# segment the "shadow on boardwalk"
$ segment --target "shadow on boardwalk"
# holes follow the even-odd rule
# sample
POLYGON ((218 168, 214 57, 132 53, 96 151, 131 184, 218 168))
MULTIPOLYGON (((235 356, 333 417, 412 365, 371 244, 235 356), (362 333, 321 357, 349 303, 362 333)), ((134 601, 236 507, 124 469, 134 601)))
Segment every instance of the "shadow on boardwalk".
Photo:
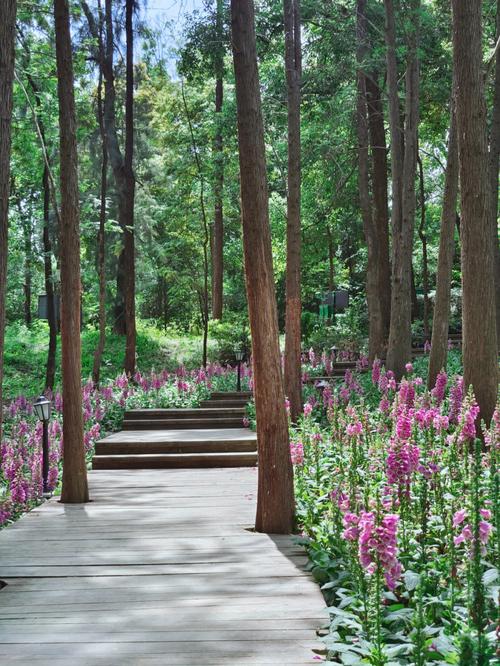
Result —
POLYGON ((307 558, 290 537, 262 535, 248 531, 254 520, 257 471, 251 468, 91 472, 90 479, 93 502, 85 505, 62 505, 53 499, 0 533, 0 578, 8 583, 0 593, 0 663, 5 664, 69 665, 73 666, 170 665, 280 664, 288 666, 317 663, 313 650, 322 650, 314 631, 326 621, 322 594, 303 568, 307 558))

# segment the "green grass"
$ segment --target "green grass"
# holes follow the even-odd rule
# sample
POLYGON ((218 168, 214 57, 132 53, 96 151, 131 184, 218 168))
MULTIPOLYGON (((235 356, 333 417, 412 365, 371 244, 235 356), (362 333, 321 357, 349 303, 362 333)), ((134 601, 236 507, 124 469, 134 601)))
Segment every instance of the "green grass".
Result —
MULTIPOLYGON (((48 325, 44 322, 35 322, 30 328, 18 323, 8 325, 6 329, 3 390, 5 399, 9 399, 21 394, 34 396, 44 389, 45 370, 48 346, 48 325)), ((137 340, 137 367, 142 371, 167 369, 172 370, 182 363, 189 367, 198 367, 201 362, 201 338, 168 332, 164 333, 157 328, 138 321, 137 340)), ((125 338, 108 331, 101 372, 101 379, 114 378, 122 371, 124 356, 125 338)), ((97 330, 88 328, 82 331, 82 377, 86 378, 91 375, 94 351, 97 344, 98 336, 97 330)), ((60 336, 58 338, 56 384, 60 385, 60 336)))

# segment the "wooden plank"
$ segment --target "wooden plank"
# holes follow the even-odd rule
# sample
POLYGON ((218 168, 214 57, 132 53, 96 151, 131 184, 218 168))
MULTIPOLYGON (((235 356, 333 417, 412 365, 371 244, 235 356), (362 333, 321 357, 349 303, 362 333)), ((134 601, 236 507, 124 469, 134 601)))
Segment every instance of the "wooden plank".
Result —
POLYGON ((257 534, 246 529, 254 522, 257 473, 252 469, 229 469, 92 472, 89 477, 93 502, 86 505, 61 505, 54 498, 0 533, 0 577, 8 582, 0 594, 0 663, 25 665, 36 659, 37 665, 106 666, 170 665, 279 664, 286 666, 316 664, 314 650, 323 650, 314 630, 328 620, 321 593, 304 568, 307 559, 292 537, 257 534))

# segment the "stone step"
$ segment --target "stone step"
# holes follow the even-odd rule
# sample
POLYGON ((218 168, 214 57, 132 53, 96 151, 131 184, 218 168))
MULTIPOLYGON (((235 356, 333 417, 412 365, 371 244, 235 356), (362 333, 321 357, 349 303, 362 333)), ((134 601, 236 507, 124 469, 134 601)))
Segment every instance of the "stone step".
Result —
POLYGON ((244 399, 248 401, 252 398, 252 392, 244 391, 240 392, 236 391, 229 392, 213 392, 209 395, 211 400, 238 399, 244 399))
POLYGON ((175 454, 228 453, 257 452, 257 442, 254 437, 246 439, 230 439, 210 440, 204 439, 192 440, 175 439, 177 440, 161 439, 153 441, 134 441, 114 439, 113 441, 103 440, 96 443, 95 456, 106 456, 117 455, 121 456, 151 454, 175 454))
POLYGON ((177 429, 200 429, 207 428, 211 429, 215 428, 219 429, 228 428, 239 428, 243 427, 243 414, 241 417, 213 418, 189 418, 149 419, 125 419, 122 426, 123 430, 136 430, 177 429))
POLYGON ((206 419, 219 418, 242 418, 245 414, 245 406, 229 407, 225 407, 221 408, 217 407, 213 408, 182 408, 160 409, 137 409, 125 411, 124 420, 128 421, 137 420, 152 420, 183 419, 202 418, 206 419))
POLYGON ((231 452, 229 453, 199 453, 165 454, 119 455, 102 455, 93 457, 92 466, 93 470, 116 469, 190 468, 233 467, 248 467, 257 465, 257 452, 231 452))
POLYGON ((329 376, 322 376, 310 377, 304 382, 310 384, 315 384, 319 382, 326 381, 324 382, 340 381, 344 379, 344 373, 340 374, 336 374, 329 376))
POLYGON ((233 400, 229 399, 221 400, 223 399, 215 400, 209 399, 201 402, 200 405, 201 408, 219 408, 223 409, 235 407, 245 407, 249 401, 247 399, 243 400, 233 400))

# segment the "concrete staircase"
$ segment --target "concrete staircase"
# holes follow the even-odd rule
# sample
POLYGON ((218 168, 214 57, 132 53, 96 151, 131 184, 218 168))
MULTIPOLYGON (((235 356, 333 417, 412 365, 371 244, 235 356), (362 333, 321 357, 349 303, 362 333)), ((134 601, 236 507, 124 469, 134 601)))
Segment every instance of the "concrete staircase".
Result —
POLYGON ((92 464, 93 469, 173 468, 212 467, 231 467, 254 466, 257 462, 257 442, 255 433, 243 427, 243 420, 251 393, 214 393, 197 408, 179 409, 146 409, 130 410, 125 413, 122 431, 111 435, 98 442, 92 464))

